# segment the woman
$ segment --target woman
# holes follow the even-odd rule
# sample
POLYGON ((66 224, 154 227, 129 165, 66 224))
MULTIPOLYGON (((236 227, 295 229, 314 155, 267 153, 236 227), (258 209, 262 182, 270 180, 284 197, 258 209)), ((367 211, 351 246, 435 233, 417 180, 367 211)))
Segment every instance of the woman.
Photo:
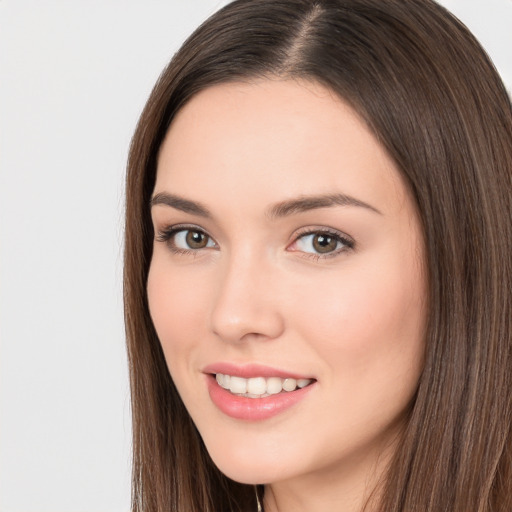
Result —
POLYGON ((511 381, 512 231, 512 108, 499 76, 472 35, 442 7, 428 0, 238 0, 216 13, 189 38, 162 74, 149 99, 132 142, 127 182, 125 302, 132 391, 134 442, 133 509, 189 511, 425 511, 512 511, 511 381))

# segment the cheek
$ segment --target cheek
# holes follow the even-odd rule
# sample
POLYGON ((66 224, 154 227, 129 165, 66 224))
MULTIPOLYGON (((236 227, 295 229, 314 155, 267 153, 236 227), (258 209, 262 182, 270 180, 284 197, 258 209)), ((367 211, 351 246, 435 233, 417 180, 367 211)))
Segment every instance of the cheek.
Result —
POLYGON ((172 269, 165 263, 165 259, 157 255, 152 261, 148 277, 147 291, 150 314, 161 343, 169 368, 173 373, 172 362, 176 360, 175 355, 183 355, 193 348, 202 338, 199 331, 204 330, 206 297, 203 295, 208 292, 208 287, 200 286, 197 276, 193 279, 185 272, 178 268, 172 269))
POLYGON ((417 376, 422 361, 425 311, 423 303, 425 291, 421 273, 413 265, 408 268, 401 265, 365 265, 354 266, 337 275, 327 275, 317 282, 306 283, 306 294, 303 286, 303 297, 308 298, 304 302, 296 301, 294 315, 300 323, 298 328, 304 339, 314 343, 313 348, 322 359, 329 362, 334 375, 357 375, 360 379, 384 378, 391 373, 408 374, 412 372, 417 376))

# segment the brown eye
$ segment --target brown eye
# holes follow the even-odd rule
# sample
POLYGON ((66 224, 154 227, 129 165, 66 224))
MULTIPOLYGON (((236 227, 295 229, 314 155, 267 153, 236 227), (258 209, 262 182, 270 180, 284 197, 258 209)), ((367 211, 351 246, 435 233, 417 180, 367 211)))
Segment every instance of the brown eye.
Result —
POLYGON ((297 238, 292 247, 292 250, 299 251, 320 256, 333 256, 345 251, 354 247, 354 243, 352 240, 341 233, 336 233, 328 231, 313 231, 302 235, 297 238))
POLYGON ((161 232, 157 238, 157 241, 166 242, 170 249, 177 252, 191 252, 216 247, 214 240, 207 234, 201 230, 189 228, 171 228, 168 230, 161 232))
POLYGON ((314 235, 313 234, 312 245, 316 252, 321 253, 328 253, 336 250, 339 242, 339 240, 331 235, 319 233, 314 235))
POLYGON ((187 230, 185 238, 186 245, 191 249, 201 249, 207 247, 208 243, 209 237, 203 233, 199 231, 187 230))

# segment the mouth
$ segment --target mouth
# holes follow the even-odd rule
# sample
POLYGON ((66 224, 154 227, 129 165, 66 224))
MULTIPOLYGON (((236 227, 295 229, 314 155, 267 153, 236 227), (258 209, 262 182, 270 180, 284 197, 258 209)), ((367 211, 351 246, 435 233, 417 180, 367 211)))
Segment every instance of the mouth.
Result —
POLYGON ((213 404, 224 414, 237 420, 250 421, 258 421, 267 420, 298 406, 303 402, 307 401, 317 387, 317 379, 308 376, 293 373, 283 370, 257 364, 235 365, 228 363, 215 363, 203 369, 210 398, 213 404))
POLYGON ((277 376, 267 377, 260 376, 248 378, 220 373, 212 374, 219 386, 236 396, 254 399, 259 399, 279 394, 288 393, 307 387, 313 383, 314 379, 301 378, 297 379, 291 377, 283 378, 277 376))

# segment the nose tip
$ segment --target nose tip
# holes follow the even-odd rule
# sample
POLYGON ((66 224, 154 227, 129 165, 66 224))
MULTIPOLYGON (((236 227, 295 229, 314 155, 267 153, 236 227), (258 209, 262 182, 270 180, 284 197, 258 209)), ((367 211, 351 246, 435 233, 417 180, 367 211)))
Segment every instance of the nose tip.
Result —
POLYGON ((248 304, 237 304, 237 310, 235 311, 230 308, 216 308, 212 324, 213 332, 224 341, 234 343, 252 338, 257 339, 273 339, 279 337, 283 329, 283 323, 275 312, 269 310, 263 311, 250 311, 252 305, 248 304))
POLYGON ((269 284, 269 275, 262 275, 254 269, 246 266, 244 271, 231 271, 221 281, 211 317, 212 331, 223 341, 234 343, 250 339, 274 339, 280 336, 284 328, 284 322, 276 296, 272 292, 272 288, 269 284))

